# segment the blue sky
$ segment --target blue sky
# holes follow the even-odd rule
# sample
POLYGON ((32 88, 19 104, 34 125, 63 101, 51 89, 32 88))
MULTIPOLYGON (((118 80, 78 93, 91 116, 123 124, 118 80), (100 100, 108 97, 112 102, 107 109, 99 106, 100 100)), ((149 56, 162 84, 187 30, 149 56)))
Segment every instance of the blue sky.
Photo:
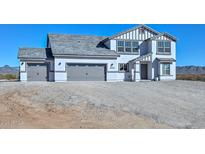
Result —
MULTIPOLYGON (((110 36, 127 29, 132 28, 135 24, 121 24, 123 25, 115 24, 99 24, 93 25, 95 24, 87 25, 81 24, 75 25, 76 24, 62 25, 49 24, 47 25, 37 25, 0 25, 0 67, 7 64, 11 66, 18 66, 18 62, 17 55, 19 47, 46 47, 46 39, 47 33, 57 33, 80 34, 87 34, 105 36, 110 36)), ((178 38, 177 45, 177 66, 192 65, 196 65, 205 66, 205 25, 185 25, 165 24, 161 25, 151 24, 147 24, 152 28, 160 32, 167 32, 173 35, 178 38)))

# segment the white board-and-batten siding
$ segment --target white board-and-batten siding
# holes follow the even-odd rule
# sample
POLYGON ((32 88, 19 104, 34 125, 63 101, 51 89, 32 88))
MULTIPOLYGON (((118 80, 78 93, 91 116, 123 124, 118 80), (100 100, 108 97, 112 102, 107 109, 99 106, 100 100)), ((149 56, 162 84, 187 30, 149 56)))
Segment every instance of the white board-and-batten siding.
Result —
POLYGON ((162 36, 157 37, 156 40, 162 40, 169 41, 173 41, 167 37, 162 35, 162 36))
POLYGON ((111 39, 116 39, 131 40, 145 40, 154 36, 155 35, 157 35, 148 30, 144 29, 143 28, 144 32, 142 33, 140 33, 140 29, 136 29, 132 30, 127 32, 128 33, 123 33, 116 36, 111 39))

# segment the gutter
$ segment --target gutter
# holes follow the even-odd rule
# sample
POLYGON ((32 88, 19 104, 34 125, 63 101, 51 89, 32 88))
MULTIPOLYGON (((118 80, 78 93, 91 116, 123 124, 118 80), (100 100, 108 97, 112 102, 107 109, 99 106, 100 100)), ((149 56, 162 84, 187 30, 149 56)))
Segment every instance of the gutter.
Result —
POLYGON ((66 54, 56 54, 52 55, 56 58, 56 57, 59 58, 65 57, 68 58, 95 58, 99 59, 103 58, 110 59, 116 59, 116 58, 121 56, 119 55, 76 55, 72 54, 74 55, 68 54, 70 55, 66 54))

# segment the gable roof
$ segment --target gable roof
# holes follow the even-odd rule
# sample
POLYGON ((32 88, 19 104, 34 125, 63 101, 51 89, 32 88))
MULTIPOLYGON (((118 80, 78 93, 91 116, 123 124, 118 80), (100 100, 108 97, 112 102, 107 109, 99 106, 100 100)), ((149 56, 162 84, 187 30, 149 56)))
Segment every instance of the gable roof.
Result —
POLYGON ((64 55, 83 56, 118 56, 118 54, 114 51, 107 48, 104 44, 104 41, 108 38, 106 37, 99 36, 85 35, 79 35, 59 34, 48 34, 48 40, 50 44, 51 49, 54 56, 57 55, 64 55))
POLYGON ((52 56, 51 49, 47 48, 19 48, 18 57, 18 58, 25 59, 43 59, 52 58, 52 56))
POLYGON ((143 28, 148 30, 152 32, 156 35, 161 34, 159 32, 145 25, 141 24, 142 25, 139 25, 125 31, 118 33, 117 34, 110 37, 108 38, 111 39, 112 39, 120 35, 125 34, 136 29, 138 29, 143 28))
POLYGON ((176 37, 175 37, 170 34, 166 32, 162 33, 158 35, 154 36, 148 39, 156 39, 162 36, 164 36, 176 42, 177 41, 176 37))

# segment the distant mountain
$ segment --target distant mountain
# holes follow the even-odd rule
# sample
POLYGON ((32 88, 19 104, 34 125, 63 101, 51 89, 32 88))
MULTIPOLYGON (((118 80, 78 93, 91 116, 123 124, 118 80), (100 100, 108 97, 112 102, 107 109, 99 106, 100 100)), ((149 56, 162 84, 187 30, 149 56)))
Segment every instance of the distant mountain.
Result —
POLYGON ((18 74, 19 70, 19 68, 17 67, 11 67, 8 65, 4 65, 6 66, 0 67, 0 74, 18 74))
POLYGON ((205 74, 205 66, 177 66, 176 71, 177 74, 205 74))

